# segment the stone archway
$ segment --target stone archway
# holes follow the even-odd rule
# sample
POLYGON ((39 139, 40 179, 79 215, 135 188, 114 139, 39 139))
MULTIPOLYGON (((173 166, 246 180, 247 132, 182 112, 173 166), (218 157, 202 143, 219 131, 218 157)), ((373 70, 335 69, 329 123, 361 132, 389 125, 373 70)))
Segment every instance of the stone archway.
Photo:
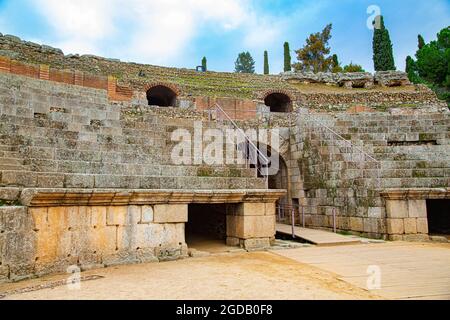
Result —
POLYGON ((146 87, 146 94, 147 100, 149 105, 153 106, 166 107, 176 107, 177 102, 177 98, 179 94, 179 92, 177 89, 170 85, 160 83, 156 83, 146 87))
POLYGON ((275 92, 268 94, 264 99, 265 105, 269 107, 271 112, 284 113, 291 112, 292 110, 292 100, 287 94, 279 92, 275 92))

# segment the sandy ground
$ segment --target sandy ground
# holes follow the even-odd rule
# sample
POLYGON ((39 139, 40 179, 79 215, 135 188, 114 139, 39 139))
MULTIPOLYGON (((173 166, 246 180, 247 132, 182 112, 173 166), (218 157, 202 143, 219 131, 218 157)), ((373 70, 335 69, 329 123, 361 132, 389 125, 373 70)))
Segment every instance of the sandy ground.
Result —
POLYGON ((4 299, 147 299, 191 299, 196 300, 221 299, 264 299, 286 300, 301 299, 376 299, 377 297, 357 287, 337 279, 337 275, 292 260, 269 252, 256 252, 254 253, 233 253, 216 255, 200 258, 192 258, 179 261, 115 267, 84 272, 83 276, 100 275, 101 279, 81 282, 81 290, 69 290, 66 285, 31 292, 9 295, 8 291, 39 285, 58 280, 64 280, 65 276, 49 277, 0 286, 0 294, 7 294, 4 299))
POLYGON ((0 299, 27 299, 153 299, 157 300, 170 299, 208 300, 212 299, 227 300, 255 299, 268 300, 301 300, 324 299, 328 300, 351 299, 435 299, 450 300, 450 244, 440 244, 406 243, 398 242, 327 247, 310 246, 293 249, 248 253, 226 247, 223 243, 205 242, 201 239, 195 239, 190 245, 196 249, 209 251, 213 255, 170 262, 123 266, 94 270, 82 273, 83 280, 79 290, 70 290, 65 284, 68 275, 52 276, 15 283, 0 285, 0 299), (381 277, 381 288, 367 292, 368 266, 379 266, 381 277))

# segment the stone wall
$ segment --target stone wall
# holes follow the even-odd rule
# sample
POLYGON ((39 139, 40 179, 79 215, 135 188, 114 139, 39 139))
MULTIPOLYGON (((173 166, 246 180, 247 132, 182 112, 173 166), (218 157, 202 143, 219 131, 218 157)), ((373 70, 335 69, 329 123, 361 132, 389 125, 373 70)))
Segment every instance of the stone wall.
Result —
MULTIPOLYGON (((115 190, 55 189, 33 189, 23 189, 20 199, 21 206, 0 206, 0 282, 15 281, 31 277, 54 273, 65 273, 70 266, 84 270, 114 265, 179 259, 187 256, 187 247, 185 239, 185 224, 188 220, 188 203, 216 204, 221 203, 231 203, 234 210, 227 210, 226 226, 227 244, 241 247, 249 250, 267 248, 275 236, 275 201, 284 193, 277 191, 271 192, 245 190, 237 191, 222 190, 197 192, 193 191, 141 190, 120 189, 115 190)), ((1 197, 7 196, 5 189, 0 189, 1 197)))
POLYGON ((388 230, 386 218, 391 214, 387 212, 385 198, 380 195, 381 191, 393 188, 411 189, 422 188, 448 189, 450 178, 450 116, 448 112, 432 113, 397 115, 386 113, 373 113, 351 114, 339 113, 332 115, 319 114, 315 115, 298 114, 298 122, 291 139, 291 158, 296 160, 300 172, 293 179, 300 182, 298 196, 305 208, 307 226, 329 228, 333 226, 333 208, 337 213, 337 226, 339 230, 358 232, 370 237, 387 238, 393 232, 388 230))
MULTIPOLYGON (((172 147, 177 143, 171 141, 171 133, 179 127, 193 132, 195 122, 207 118, 206 114, 189 110, 153 108, 125 103, 110 103, 105 91, 29 79, 11 75, 0 75, 0 145, 0 186, 88 188, 199 189, 250 189, 265 188, 264 180, 256 178, 255 171, 238 165, 208 167, 204 165, 178 166, 174 165, 171 158, 172 147)), ((220 124, 203 122, 205 129, 221 126, 220 124)))

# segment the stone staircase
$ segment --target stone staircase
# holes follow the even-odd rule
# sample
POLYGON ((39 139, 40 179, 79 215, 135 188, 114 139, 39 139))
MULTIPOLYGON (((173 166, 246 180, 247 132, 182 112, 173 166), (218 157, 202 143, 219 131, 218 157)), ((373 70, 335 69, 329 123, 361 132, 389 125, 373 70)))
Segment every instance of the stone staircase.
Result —
MULTIPOLYGON (((209 166, 203 165, 172 165, 171 152, 175 142, 171 142, 171 132, 179 127, 193 130, 195 120, 187 119, 179 119, 154 112, 147 106, 140 106, 146 111, 142 114, 130 116, 122 112, 129 106, 108 104, 105 91, 39 81, 12 75, 0 75, 0 127, 0 169, 1 175, 0 186, 38 187, 93 188, 168 189, 265 189, 264 179, 257 178, 255 170, 236 165, 209 166)), ((209 127, 216 128, 216 123, 204 122, 205 129, 209 127)))

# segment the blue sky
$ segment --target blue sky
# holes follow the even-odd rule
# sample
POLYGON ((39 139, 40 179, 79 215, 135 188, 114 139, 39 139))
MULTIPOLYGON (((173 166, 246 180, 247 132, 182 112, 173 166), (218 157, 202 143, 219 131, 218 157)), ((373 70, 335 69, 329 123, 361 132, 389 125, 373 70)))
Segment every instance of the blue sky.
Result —
POLYGON ((320 31, 328 22, 333 24, 331 44, 332 52, 337 54, 344 65, 350 62, 362 64, 367 71, 373 71, 372 54, 372 31, 367 26, 367 21, 374 12, 367 9, 374 4, 380 9, 391 35, 397 68, 403 70, 406 56, 415 54, 417 43, 417 34, 422 34, 427 41, 434 39, 438 31, 450 24, 450 0, 369 0, 164 0, 0 0, 0 33, 13 34, 27 40, 59 47, 66 53, 94 54, 129 61, 159 65, 192 68, 199 64, 203 56, 207 56, 209 69, 217 71, 233 71, 235 58, 239 52, 250 51, 256 60, 257 72, 262 72, 264 50, 268 50, 271 73, 279 73, 283 66, 283 42, 289 40, 292 50, 302 47, 310 33, 320 31))

